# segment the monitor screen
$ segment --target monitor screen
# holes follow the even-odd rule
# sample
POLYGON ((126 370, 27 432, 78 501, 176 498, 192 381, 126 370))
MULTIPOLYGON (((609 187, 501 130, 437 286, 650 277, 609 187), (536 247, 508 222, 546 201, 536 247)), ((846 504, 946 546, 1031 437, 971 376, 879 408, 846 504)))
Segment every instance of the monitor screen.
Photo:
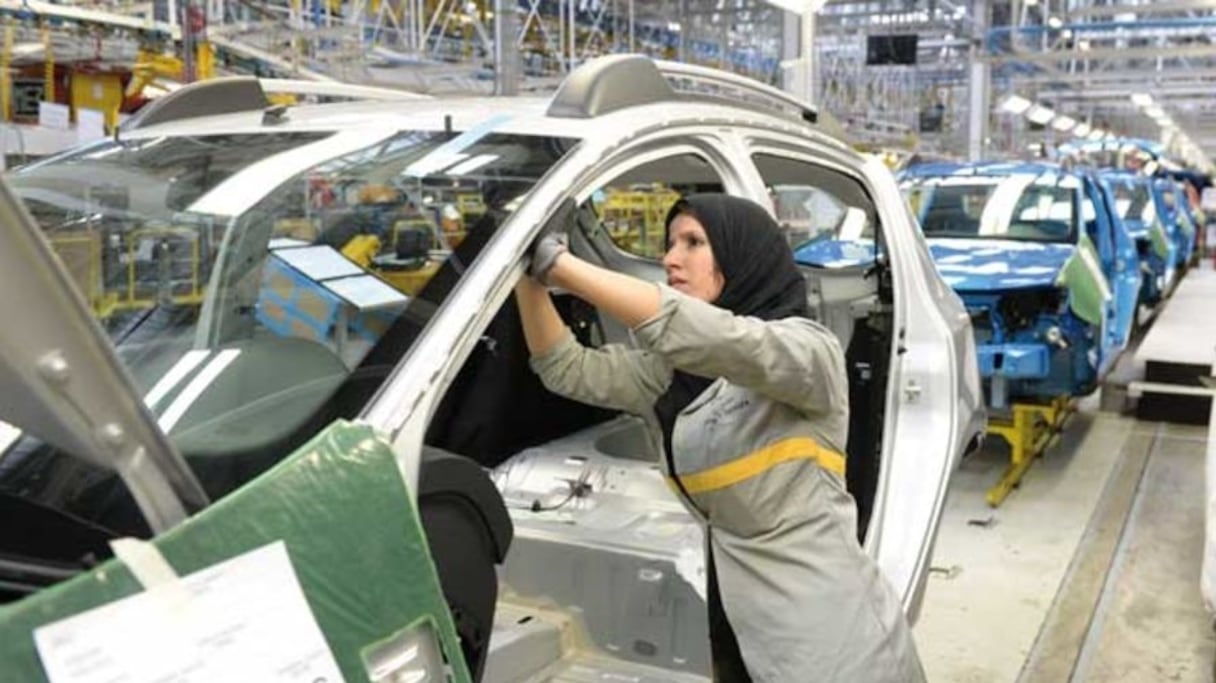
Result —
POLYGON ((914 34, 883 34, 867 36, 866 65, 912 65, 917 63, 918 36, 914 34))

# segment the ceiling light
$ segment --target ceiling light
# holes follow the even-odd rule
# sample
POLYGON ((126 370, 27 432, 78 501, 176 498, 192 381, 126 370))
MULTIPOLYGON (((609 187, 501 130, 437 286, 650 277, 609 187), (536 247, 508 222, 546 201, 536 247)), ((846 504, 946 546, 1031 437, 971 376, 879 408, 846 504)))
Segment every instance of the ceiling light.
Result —
POLYGON ((1158 119, 1164 117, 1165 113, 1163 108, 1157 105, 1153 105, 1145 108, 1144 113, 1151 118, 1158 119))
POLYGON ((1089 40, 1083 39, 1078 42, 1078 48, 1082 51, 1088 51, 1091 45, 1089 40))
POLYGON ((1073 36, 1073 31, 1069 29, 1064 29, 1061 33, 1061 38, 1065 40, 1071 39, 1073 36))
POLYGON ((1099 129, 1093 129, 1088 136, 1089 140, 1097 141, 1103 139, 1106 135, 1106 131, 1099 129))
POLYGON ((1024 5, 1028 7, 1036 6, 1038 4, 1038 0, 1025 0, 1024 5))
POLYGON ((1091 126, 1087 123, 1081 122, 1072 131, 1075 136, 1080 137, 1084 137, 1089 134, 1091 130, 1091 126))
POLYGON ((1131 95, 1131 100, 1137 107, 1150 107, 1153 103, 1153 98, 1148 93, 1135 93, 1131 95))
POLYGON ((1055 16, 1048 18, 1047 23, 1048 26, 1053 29, 1060 29, 1063 24, 1060 18, 1055 16))
POLYGON ((1052 127, 1062 132, 1068 131, 1075 127, 1078 122, 1074 119, 1064 115, 1062 115, 1053 120, 1052 127))
POLYGON ((1027 118, 1032 122, 1039 125, 1045 125, 1055 117, 1055 112, 1049 108, 1039 105, 1034 105, 1026 114, 1027 118))
POLYGON ((1015 115, 1024 113, 1031 107, 1032 103, 1026 99, 1016 95, 1010 95, 1003 100, 999 106, 1001 110, 1015 115))

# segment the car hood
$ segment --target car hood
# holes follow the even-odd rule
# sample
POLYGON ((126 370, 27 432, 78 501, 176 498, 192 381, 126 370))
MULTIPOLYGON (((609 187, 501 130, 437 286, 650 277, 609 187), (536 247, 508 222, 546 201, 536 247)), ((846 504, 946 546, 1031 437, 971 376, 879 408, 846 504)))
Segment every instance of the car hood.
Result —
POLYGON ((957 291, 984 292, 1050 286, 1055 284, 1061 269, 1075 250, 1075 245, 1004 240, 982 240, 938 238, 928 240, 929 247, 938 269, 946 283, 957 291))
POLYGON ((873 240, 838 240, 822 239, 803 244, 794 251, 795 261, 802 265, 826 268, 844 268, 872 263, 875 259, 875 244, 873 240))

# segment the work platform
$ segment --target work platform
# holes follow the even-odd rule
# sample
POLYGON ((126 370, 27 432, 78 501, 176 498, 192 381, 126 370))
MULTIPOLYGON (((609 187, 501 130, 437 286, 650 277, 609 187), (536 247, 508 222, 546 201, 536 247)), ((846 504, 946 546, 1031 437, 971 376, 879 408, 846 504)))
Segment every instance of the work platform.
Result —
POLYGON ((1145 336, 1135 354, 1137 365, 1143 365, 1143 380, 1129 383, 1129 395, 1139 398, 1135 412, 1139 419, 1201 425, 1208 424, 1213 392, 1212 379, 1216 365, 1216 271, 1209 268, 1194 268, 1186 274, 1145 336))

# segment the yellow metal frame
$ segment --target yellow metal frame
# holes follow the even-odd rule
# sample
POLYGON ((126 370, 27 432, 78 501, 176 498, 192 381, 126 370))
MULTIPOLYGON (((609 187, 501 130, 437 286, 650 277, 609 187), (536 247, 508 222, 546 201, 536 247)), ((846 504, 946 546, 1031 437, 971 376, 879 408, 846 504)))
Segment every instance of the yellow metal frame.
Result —
POLYGON ((1058 435, 1068 417, 1075 409, 1072 399, 1068 397, 1060 397, 1043 404, 1023 403, 1013 404, 1011 420, 990 420, 986 433, 1003 439, 1010 445, 1010 463, 999 481, 986 492, 986 500, 991 507, 998 507, 1019 483, 1034 460, 1044 452, 1058 435))
POLYGON ((679 193, 661 185, 641 190, 627 190, 608 188, 605 193, 604 201, 599 207, 601 218, 614 242, 620 247, 633 253, 660 258, 665 250, 664 238, 666 214, 679 197, 679 193))
POLYGON ((49 241, 61 261, 82 287, 82 292, 98 318, 104 319, 112 314, 117 306, 118 296, 114 293, 105 291, 102 282, 102 257, 99 235, 92 233, 79 234, 67 233, 48 236, 49 241), (64 255, 77 245, 84 245, 87 255, 84 273, 73 272, 64 255))
POLYGON ((202 303, 203 295, 200 285, 200 258, 198 236, 195 231, 183 228, 154 228, 131 231, 128 236, 127 253, 127 289, 126 296, 117 302, 117 308, 122 309, 142 308, 149 307, 157 302, 156 298, 139 298, 136 293, 138 288, 136 254, 141 240, 150 237, 170 236, 190 239, 191 247, 190 260, 191 264, 190 293, 170 297, 175 304, 197 305, 202 303))

